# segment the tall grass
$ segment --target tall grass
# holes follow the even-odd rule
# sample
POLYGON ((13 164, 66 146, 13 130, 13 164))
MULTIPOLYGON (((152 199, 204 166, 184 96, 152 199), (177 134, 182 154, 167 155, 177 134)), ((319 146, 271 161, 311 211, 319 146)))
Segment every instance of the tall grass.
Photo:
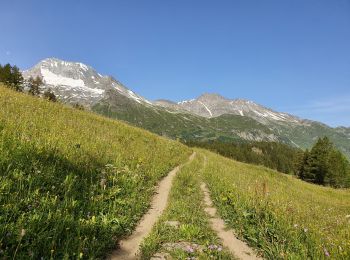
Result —
POLYGON ((234 161, 200 149, 198 152, 204 153, 208 160, 207 166, 202 174, 210 189, 214 203, 219 209, 220 214, 230 226, 234 228, 241 238, 247 240, 249 244, 260 249, 267 259, 322 259, 326 258, 337 259, 350 259, 350 190, 337 190, 307 183, 293 177, 259 166, 255 166, 234 161))
POLYGON ((72 258, 103 258, 122 236, 129 234, 148 206, 155 183, 173 167, 185 161, 192 151, 176 142, 161 138, 147 132, 116 121, 107 119, 88 112, 81 111, 9 90, 0 86, 0 258, 36 259, 45 258, 67 259, 72 258))

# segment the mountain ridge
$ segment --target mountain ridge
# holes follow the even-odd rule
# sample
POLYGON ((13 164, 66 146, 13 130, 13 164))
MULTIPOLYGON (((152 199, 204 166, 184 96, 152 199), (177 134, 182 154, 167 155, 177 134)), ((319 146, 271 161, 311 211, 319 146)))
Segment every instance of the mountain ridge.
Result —
POLYGON ((154 101, 150 101, 129 89, 112 76, 103 76, 90 66, 77 62, 69 62, 53 58, 49 58, 41 61, 30 69, 23 71, 24 78, 39 76, 43 78, 44 84, 43 89, 51 89, 62 103, 73 104, 79 103, 88 109, 112 118, 123 120, 134 125, 171 138, 179 138, 185 140, 217 140, 232 141, 236 140, 251 141, 273 141, 282 142, 300 148, 306 148, 311 147, 318 137, 326 135, 350 158, 350 129, 343 127, 333 128, 323 123, 306 119, 302 119, 291 114, 278 112, 249 100, 239 98, 230 99, 216 93, 204 93, 195 99, 178 102, 162 99, 154 101))
POLYGON ((84 64, 79 62, 71 62, 65 61, 55 58, 48 58, 41 61, 31 68, 22 72, 25 79, 38 76, 42 78, 45 84, 45 88, 51 88, 58 97, 65 103, 71 103, 75 102, 90 107, 92 106, 104 98, 111 92, 116 95, 120 94, 134 100, 139 103, 146 103, 150 104, 150 102, 144 98, 127 88, 120 82, 111 76, 103 76, 90 66, 84 64))

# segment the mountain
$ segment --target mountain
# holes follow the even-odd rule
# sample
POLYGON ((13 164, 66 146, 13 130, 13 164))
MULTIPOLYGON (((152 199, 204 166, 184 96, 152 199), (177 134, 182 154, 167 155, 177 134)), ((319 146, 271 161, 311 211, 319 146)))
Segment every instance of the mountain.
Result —
POLYGON ((350 139, 350 126, 349 128, 343 127, 337 127, 336 130, 340 133, 344 134, 345 135, 350 139))
POLYGON ((79 62, 68 62, 53 58, 49 58, 40 62, 32 68, 23 72, 24 78, 39 76, 43 78, 44 84, 43 89, 51 89, 61 102, 69 104, 80 104, 88 109, 111 118, 123 120, 129 123, 167 137, 201 141, 211 140, 232 141, 272 141, 281 142, 299 148, 310 148, 318 137, 327 136, 334 142, 336 146, 350 158, 350 129, 345 127, 333 128, 319 122, 301 119, 290 114, 278 112, 248 100, 240 99, 228 99, 217 94, 204 94, 195 99, 184 101, 178 103, 167 100, 158 100, 151 102, 126 87, 111 76, 102 76, 91 67, 79 62))
POLYGON ((42 78, 45 84, 45 88, 50 88, 61 101, 65 103, 78 103, 90 108, 102 100, 119 97, 126 98, 133 102, 145 104, 151 104, 150 102, 128 89, 119 82, 110 76, 103 76, 95 71, 92 67, 86 65, 79 62, 70 62, 64 61, 54 58, 49 58, 40 62, 29 70, 23 71, 24 78, 34 77, 38 76, 42 78))
POLYGON ((230 114, 243 116, 247 116, 256 120, 262 123, 266 123, 272 120, 273 121, 295 122, 297 123, 301 121, 298 118, 285 113, 279 113, 250 101, 241 99, 227 99, 217 94, 204 94, 196 99, 186 101, 178 102, 177 105, 179 109, 183 109, 200 116, 211 118, 220 116, 224 114, 230 114))

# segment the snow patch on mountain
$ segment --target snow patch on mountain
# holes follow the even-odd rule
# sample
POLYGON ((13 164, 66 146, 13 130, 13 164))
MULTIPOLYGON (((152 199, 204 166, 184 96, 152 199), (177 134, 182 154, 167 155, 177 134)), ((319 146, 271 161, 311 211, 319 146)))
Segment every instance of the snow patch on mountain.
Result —
POLYGON ((91 67, 79 62, 70 62, 61 60, 54 58, 46 58, 32 68, 23 72, 24 78, 40 76, 45 84, 44 88, 51 89, 61 101, 69 103, 80 103, 90 108, 101 100, 111 97, 111 95, 121 95, 138 103, 143 104, 151 105, 151 102, 138 95, 124 86, 113 78, 108 76, 104 76, 97 72, 91 67))
POLYGON ((84 82, 83 80, 79 79, 75 79, 62 76, 53 73, 49 70, 44 68, 41 68, 41 72, 43 79, 46 84, 57 85, 64 85, 80 87, 85 87, 84 82))

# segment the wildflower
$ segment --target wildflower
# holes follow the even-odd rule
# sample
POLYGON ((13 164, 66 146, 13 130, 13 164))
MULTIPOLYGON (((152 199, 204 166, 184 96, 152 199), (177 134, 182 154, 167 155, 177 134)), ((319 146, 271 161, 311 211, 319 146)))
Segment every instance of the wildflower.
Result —
POLYGON ((304 228, 304 231, 305 233, 309 231, 308 230, 307 228, 304 228))
POLYGON ((213 250, 215 249, 214 245, 210 245, 209 244, 208 249, 213 250))
POLYGON ((107 181, 105 178, 102 178, 100 182, 100 187, 105 190, 106 189, 106 185, 107 181))
POLYGON ((25 233, 26 235, 26 230, 24 229, 22 229, 20 235, 21 238, 24 237, 25 233))
POLYGON ((327 249, 325 247, 323 250, 326 257, 330 257, 330 255, 327 249))
POLYGON ((294 224, 294 228, 297 228, 298 226, 298 224, 294 224))
POLYGON ((219 252, 222 251, 222 247, 220 245, 217 249, 219 252))
POLYGON ((194 248, 193 248, 190 246, 189 246, 186 248, 186 252, 190 253, 194 253, 194 248))

